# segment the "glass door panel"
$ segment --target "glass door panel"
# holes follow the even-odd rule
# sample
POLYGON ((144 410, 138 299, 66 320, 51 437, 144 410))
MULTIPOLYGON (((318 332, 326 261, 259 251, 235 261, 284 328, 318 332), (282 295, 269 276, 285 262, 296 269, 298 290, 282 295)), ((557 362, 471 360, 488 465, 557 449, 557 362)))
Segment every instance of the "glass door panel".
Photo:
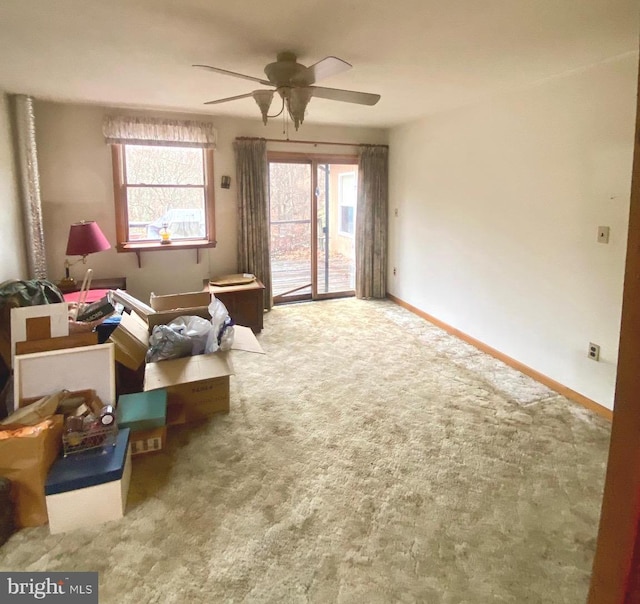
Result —
POLYGON ((312 188, 310 163, 269 162, 271 270, 274 303, 312 298, 312 276, 311 215, 312 209, 310 201, 312 188))
POLYGON ((357 164, 318 163, 316 175, 317 241, 317 278, 316 297, 334 297, 338 295, 351 295, 355 287, 355 228, 357 197, 357 164))

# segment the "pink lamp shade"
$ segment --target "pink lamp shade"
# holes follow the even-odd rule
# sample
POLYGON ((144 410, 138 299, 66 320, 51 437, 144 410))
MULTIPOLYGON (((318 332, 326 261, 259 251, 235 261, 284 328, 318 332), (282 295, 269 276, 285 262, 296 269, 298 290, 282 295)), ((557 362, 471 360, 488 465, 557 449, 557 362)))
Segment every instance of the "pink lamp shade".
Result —
POLYGON ((78 255, 82 256, 110 249, 111 245, 108 241, 98 225, 95 221, 82 221, 84 222, 73 223, 70 227, 66 252, 68 256, 78 255))

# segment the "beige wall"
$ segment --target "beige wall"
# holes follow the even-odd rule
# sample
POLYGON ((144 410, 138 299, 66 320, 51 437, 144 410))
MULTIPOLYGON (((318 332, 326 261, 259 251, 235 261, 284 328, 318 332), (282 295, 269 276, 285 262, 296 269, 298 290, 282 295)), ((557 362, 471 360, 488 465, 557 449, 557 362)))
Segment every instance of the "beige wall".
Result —
POLYGON ((9 101, 7 95, 0 91, 0 204, 2 208, 2 219, 0 223, 0 282, 12 279, 28 279, 27 261, 25 251, 22 216, 18 193, 16 169, 13 152, 13 141, 10 123, 9 101))
MULTIPOLYGON (((35 106, 38 148, 49 274, 56 280, 62 277, 69 224, 81 220, 97 220, 111 244, 115 243, 114 207, 110 149, 104 142, 101 129, 104 114, 115 111, 102 107, 43 102, 37 102, 35 106)), ((232 143, 237 136, 257 136, 282 139, 282 123, 278 120, 263 127, 258 114, 254 120, 171 114, 178 119, 210 119, 218 131, 219 141, 215 157, 217 247, 201 251, 198 265, 195 250, 146 252, 142 254, 142 268, 138 268, 135 253, 117 253, 114 249, 88 257, 86 267, 94 269, 94 277, 126 276, 128 291, 146 301, 152 291, 159 294, 201 290, 203 278, 236 271, 236 179, 232 143), (221 175, 231 175, 231 189, 225 190, 219 186, 221 175)), ((336 127, 317 127, 303 123, 297 137, 291 132, 291 138, 353 143, 387 143, 386 130, 336 127)), ((352 147, 279 144, 269 144, 275 150, 353 153, 352 147)), ((80 280, 85 272, 80 264, 71 268, 72 276, 80 280)), ((148 112, 147 115, 169 115, 148 112)))
POLYGON ((630 191, 638 56, 633 54, 559 77, 470 106, 395 128, 390 135, 390 230, 389 291, 409 303, 607 407, 612 408, 615 381, 630 191), (597 226, 611 226, 610 244, 596 242, 597 226), (601 345, 600 363, 586 358, 589 341, 601 345))

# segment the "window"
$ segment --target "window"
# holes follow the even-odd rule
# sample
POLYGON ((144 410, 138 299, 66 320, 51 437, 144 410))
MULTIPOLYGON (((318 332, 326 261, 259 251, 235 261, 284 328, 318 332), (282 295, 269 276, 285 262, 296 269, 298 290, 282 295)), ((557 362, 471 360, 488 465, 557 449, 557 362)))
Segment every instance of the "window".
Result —
POLYGON ((355 216, 357 197, 357 181, 355 172, 348 172, 339 175, 339 234, 353 236, 355 232, 355 216))
POLYGON ((126 144, 114 144, 113 148, 116 225, 119 251, 168 248, 161 244, 161 233, 168 231, 172 247, 206 247, 215 245, 213 177, 213 150, 190 146, 173 146, 126 144))

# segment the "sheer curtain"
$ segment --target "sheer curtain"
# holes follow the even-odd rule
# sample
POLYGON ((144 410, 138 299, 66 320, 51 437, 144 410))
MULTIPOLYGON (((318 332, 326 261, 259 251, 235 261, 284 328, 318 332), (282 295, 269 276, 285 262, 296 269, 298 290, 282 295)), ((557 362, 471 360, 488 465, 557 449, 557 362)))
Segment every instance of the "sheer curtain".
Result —
POLYGON ((266 143, 265 139, 236 139, 234 146, 236 161, 238 212, 238 271, 254 274, 265 285, 264 296, 264 308, 268 310, 272 309, 272 293, 270 259, 269 201, 268 194, 268 169, 266 143))
POLYGON ((211 123, 205 122, 178 120, 144 117, 132 117, 116 115, 107 115, 103 123, 103 133, 107 144, 132 144, 207 148, 216 148, 217 132, 211 123))
POLYGON ((386 298, 388 206, 388 146, 362 146, 360 152, 358 170, 359 174, 356 228, 356 297, 361 298, 386 298))

